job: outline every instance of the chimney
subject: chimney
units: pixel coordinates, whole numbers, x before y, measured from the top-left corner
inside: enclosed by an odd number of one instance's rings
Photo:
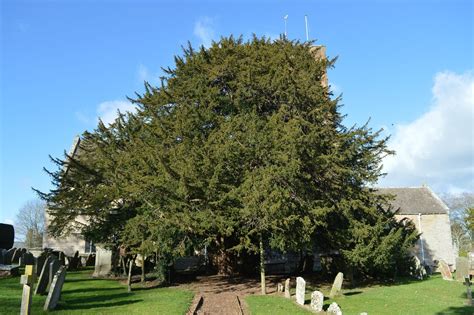
[[[322,59],[326,59],[326,47],[322,45],[318,45],[320,46],[314,46],[310,48],[310,51],[313,55],[316,60]],[[324,69],[324,73],[321,79],[321,85],[324,87],[328,87],[328,81],[326,69]]]

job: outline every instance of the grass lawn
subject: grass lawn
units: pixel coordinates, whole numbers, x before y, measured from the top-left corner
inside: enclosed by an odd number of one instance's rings
[[[76,272],[67,272],[66,281],[63,288],[60,302],[54,312],[56,314],[177,314],[185,314],[193,298],[193,292],[171,288],[138,288],[131,293],[127,293],[127,288],[116,280],[90,279],[91,270]],[[19,277],[4,279],[0,279],[0,314],[19,314],[20,310],[22,290]],[[32,314],[48,314],[42,310],[47,296],[33,296]]]
[[[362,311],[370,314],[411,314],[415,315],[434,314],[463,314],[470,315],[474,314],[474,307],[465,306],[466,294],[465,286],[455,281],[444,281],[438,274],[425,281],[412,281],[386,286],[372,286],[343,291],[344,295],[333,300],[329,299],[325,300],[324,310],[334,301],[340,305],[344,315],[359,315]],[[246,301],[253,315],[266,314],[312,314],[305,310],[294,302],[279,296],[260,296],[256,295],[247,297]],[[310,303],[310,292],[318,289],[328,296],[330,287],[318,288],[307,284],[306,304]]]

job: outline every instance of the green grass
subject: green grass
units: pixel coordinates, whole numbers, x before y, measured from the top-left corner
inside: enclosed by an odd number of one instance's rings
[[[172,288],[138,288],[131,293],[127,292],[126,286],[122,285],[116,280],[90,279],[91,270],[78,272],[68,272],[63,288],[60,302],[53,314],[179,314],[185,314],[192,302],[193,292]],[[0,314],[18,314],[20,310],[22,290],[19,277],[4,279],[0,279]],[[47,296],[33,296],[32,307],[32,314],[47,314],[42,310]]]
[[[458,282],[443,280],[438,274],[424,281],[409,281],[387,286],[372,286],[343,291],[344,295],[333,300],[330,299],[325,300],[324,310],[334,301],[340,305],[344,315],[359,314],[364,311],[370,314],[401,314],[406,315],[443,314],[463,314],[470,315],[474,314],[474,307],[465,306],[466,296],[465,286]],[[275,314],[312,314],[295,304],[294,299],[290,300],[280,296],[256,296],[248,296],[246,300],[252,315]],[[306,304],[310,303],[310,292],[319,289],[327,296],[329,292],[328,287],[320,288],[307,285]]]

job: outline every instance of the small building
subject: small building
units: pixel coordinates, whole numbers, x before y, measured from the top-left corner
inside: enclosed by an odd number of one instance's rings
[[[451,227],[449,215],[449,209],[443,201],[428,187],[424,186],[420,187],[400,188],[378,188],[379,193],[392,195],[396,198],[390,202],[394,211],[398,211],[395,217],[400,220],[404,218],[410,219],[415,225],[420,234],[420,238],[415,248],[414,254],[418,257],[421,262],[435,270],[437,266],[436,261],[444,260],[449,265],[454,268],[456,256],[451,233]]]

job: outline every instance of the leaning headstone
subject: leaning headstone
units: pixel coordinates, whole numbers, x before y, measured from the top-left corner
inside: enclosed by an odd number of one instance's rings
[[[35,265],[35,259],[32,253],[28,252],[24,253],[23,253],[20,259],[20,266],[31,265]]]
[[[445,280],[453,280],[451,271],[450,270],[449,266],[445,261],[441,260],[440,259],[438,266],[442,275],[442,278]]]
[[[59,300],[61,293],[62,287],[64,283],[66,275],[66,270],[65,266],[61,266],[57,272],[54,276],[53,281],[44,305],[44,310],[46,311],[55,309]]]
[[[283,284],[279,283],[277,285],[277,292],[283,292],[283,288],[284,288]]]
[[[318,291],[314,291],[311,296],[311,303],[310,305],[311,309],[317,312],[321,312],[323,309],[324,300],[324,296],[322,292]]]
[[[333,298],[341,294],[343,279],[343,273],[341,272],[339,272],[335,278],[334,282],[331,289],[329,297],[332,298]]]
[[[39,277],[43,269],[43,267],[48,257],[48,255],[47,254],[43,252],[40,256],[37,257],[36,262],[36,273],[38,277]]]
[[[62,266],[65,266],[66,264],[65,256],[64,252],[60,251],[59,254],[58,258],[60,263],[61,263]]]
[[[290,278],[287,278],[285,282],[284,295],[286,298],[290,298],[291,297],[290,286]]]
[[[296,302],[301,305],[304,305],[305,299],[305,280],[301,277],[297,277],[296,280]]]
[[[44,263],[37,282],[35,290],[35,295],[38,294],[45,294],[49,282],[50,264],[54,257],[50,256],[48,257],[47,257]]]
[[[469,259],[466,257],[457,257],[456,260],[456,267],[455,280],[463,282],[466,277],[469,277]]]
[[[342,312],[340,308],[336,302],[332,302],[326,312],[327,314],[342,315]]]
[[[5,258],[4,263],[6,265],[11,265],[12,263],[12,258],[16,250],[16,248],[13,248],[9,249],[6,253],[4,257]]]
[[[109,275],[112,269],[112,251],[107,249],[97,248],[95,262],[95,269],[93,275],[93,277],[98,277],[105,276]]]
[[[19,264],[19,261],[22,253],[21,249],[18,248],[17,250],[16,248],[11,259],[11,264]]]
[[[57,273],[61,266],[62,266],[60,261],[54,257],[53,258],[49,265],[49,271],[48,276],[49,276],[47,289],[45,290],[49,291],[55,274]]]
[[[32,292],[32,286],[34,282],[34,265],[26,265],[25,268],[25,274],[21,276],[21,284],[23,284],[23,289],[21,306],[20,313],[22,315],[29,315],[31,310]]]

